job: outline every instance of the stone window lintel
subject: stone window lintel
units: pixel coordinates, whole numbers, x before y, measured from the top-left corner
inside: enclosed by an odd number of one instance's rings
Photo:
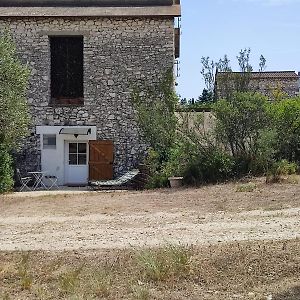
[[[90,34],[90,32],[88,31],[69,31],[63,30],[51,31],[47,31],[43,30],[38,32],[40,35],[53,36],[89,36]]]

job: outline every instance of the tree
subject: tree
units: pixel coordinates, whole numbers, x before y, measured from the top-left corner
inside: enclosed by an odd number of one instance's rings
[[[0,126],[1,130],[0,135],[0,161],[1,165],[0,170],[0,192],[2,192],[10,190],[13,184],[12,175],[13,177],[12,164],[12,160],[10,154],[11,150],[16,147],[22,138],[25,137],[28,131],[29,117],[26,99],[26,94],[29,72],[28,68],[21,63],[16,54],[16,49],[12,40],[8,33],[0,33],[0,116]]]
[[[278,137],[277,143],[278,149],[278,159],[285,159],[299,163],[300,163],[300,98],[292,98],[290,99],[284,99],[280,101],[273,103],[270,109],[271,114],[273,123],[275,127]]]
[[[174,142],[176,133],[177,119],[175,115],[176,106],[178,105],[178,97],[175,92],[174,87],[174,81],[172,72],[167,72],[160,82],[157,86],[145,86],[141,89],[135,88],[132,95],[132,99],[136,112],[137,120],[143,133],[145,139],[152,149],[159,153],[160,160],[164,160],[168,156],[168,151]]]
[[[217,119],[217,128],[216,128],[219,139],[227,146],[234,157],[247,157],[252,158],[258,155],[258,150],[259,140],[263,130],[268,129],[269,121],[268,108],[269,104],[266,97],[256,93],[245,93],[237,92],[228,100],[219,100],[214,106],[214,113]]]
[[[150,147],[146,161],[146,165],[148,166],[150,173],[150,178],[148,183],[148,187],[161,187],[167,185],[169,172],[174,171],[173,165],[166,166],[171,157],[178,155],[173,151],[176,146],[176,132],[178,121],[175,113],[179,100],[175,92],[174,85],[173,73],[170,71],[165,74],[157,86],[149,86],[145,84],[143,88],[135,88],[132,95],[132,100],[136,113],[136,118],[145,140]],[[176,167],[178,168],[178,163]]]
[[[208,89],[203,89],[202,95],[200,96],[198,100],[200,101],[198,102],[204,103],[208,103],[213,102],[213,93],[207,90]]]
[[[250,90],[249,87],[251,77],[251,73],[254,69],[250,63],[251,48],[246,48],[239,51],[237,58],[236,56],[239,66],[239,73],[233,72],[230,65],[230,61],[226,55],[221,59],[217,62],[215,62],[208,57],[202,57],[201,61],[202,65],[201,73],[204,79],[208,91],[212,92],[214,99],[219,98],[223,98],[227,99],[231,97],[234,92],[247,92]],[[259,68],[260,72],[264,71],[266,66],[266,59],[261,55],[260,59]]]
[[[26,95],[28,82],[29,72],[28,68],[21,63],[16,54],[15,46],[11,38],[7,33],[0,34],[0,79],[1,77],[0,86],[0,126],[1,130],[0,135],[0,144],[4,144],[9,149],[17,145],[21,138],[25,137],[28,131],[29,117],[26,99]]]

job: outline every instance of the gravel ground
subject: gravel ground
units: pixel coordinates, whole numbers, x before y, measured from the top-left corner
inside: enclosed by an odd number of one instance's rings
[[[256,188],[251,192],[236,192],[241,183],[235,183],[205,187],[197,189],[169,190],[162,190],[147,192],[89,192],[82,194],[75,193],[61,194],[37,194],[31,193],[21,197],[20,194],[3,196],[0,200],[0,251],[26,250],[37,250],[54,251],[127,248],[133,246],[154,246],[169,243],[195,244],[199,245],[203,244],[247,240],[279,240],[294,239],[300,237],[300,185],[285,184],[281,185],[265,185],[262,180],[255,182]]]

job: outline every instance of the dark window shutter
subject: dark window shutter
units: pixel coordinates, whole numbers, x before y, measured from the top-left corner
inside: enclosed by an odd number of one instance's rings
[[[50,37],[51,59],[51,98],[55,100],[59,105],[59,99],[74,99],[83,98],[83,37]]]

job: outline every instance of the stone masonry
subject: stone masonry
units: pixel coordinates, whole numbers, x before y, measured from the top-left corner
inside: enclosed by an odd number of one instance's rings
[[[140,136],[139,130],[135,120],[135,116],[131,101],[131,90],[133,86],[144,81],[154,85],[165,71],[173,67],[174,59],[174,34],[173,17],[92,17],[78,17],[61,18],[57,17],[21,18],[0,18],[0,31],[5,28],[9,29],[16,43],[18,53],[23,62],[28,64],[31,71],[30,83],[28,93],[28,101],[32,118],[31,136],[25,141],[21,157],[27,171],[40,168],[39,137],[35,133],[35,125],[80,125],[97,126],[97,140],[113,140],[115,147],[115,175],[121,174],[127,170],[136,166],[144,156],[146,147]],[[84,35],[84,106],[50,106],[50,58],[49,35],[58,35],[61,34]]]
[[[294,97],[299,95],[299,75],[294,71],[268,71],[264,72],[252,72],[250,76],[249,85],[249,90],[252,91],[259,92],[266,96],[272,100],[274,97],[274,93],[278,92],[282,92],[289,97]],[[224,97],[226,89],[224,86],[223,81],[224,79],[226,83],[226,79],[225,76],[230,76],[234,78],[235,76],[243,76],[238,72],[234,72],[230,73],[218,72],[216,78],[217,94],[218,98]],[[234,79],[232,80],[234,83]]]

